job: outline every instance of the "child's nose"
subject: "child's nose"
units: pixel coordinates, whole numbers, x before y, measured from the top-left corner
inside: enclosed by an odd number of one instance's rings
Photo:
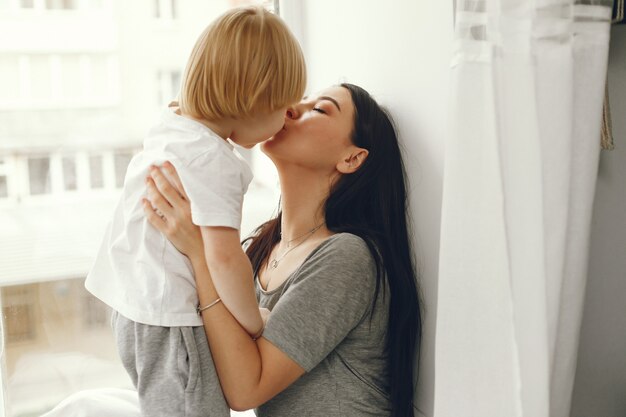
[[[289,107],[286,112],[286,117],[289,119],[297,119],[299,114],[296,108],[294,107]]]

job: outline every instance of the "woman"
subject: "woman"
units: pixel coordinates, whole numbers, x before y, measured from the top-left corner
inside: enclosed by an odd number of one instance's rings
[[[253,341],[220,302],[203,313],[204,326],[225,397],[234,410],[258,408],[258,416],[412,416],[414,354],[421,330],[418,294],[407,229],[405,175],[395,130],[389,117],[363,89],[349,84],[342,84],[305,99],[287,111],[284,129],[262,145],[262,149],[276,165],[281,183],[281,211],[277,217],[260,226],[247,242],[247,253],[253,265],[259,304],[271,310],[263,336]],[[199,231],[191,224],[189,206],[172,166],[166,164],[162,170],[152,170],[145,210],[149,221],[166,235],[192,261],[201,305],[211,305],[218,299],[206,266]]]
[[[284,128],[261,147],[277,166],[281,188],[281,211],[277,217],[260,226],[246,243],[248,255],[255,270],[255,283],[260,306],[271,310],[263,335],[253,341],[218,299],[206,266],[199,229],[191,223],[189,205],[172,165],[151,170],[145,210],[148,220],[189,257],[195,272],[200,305],[210,307],[202,312],[205,330],[224,395],[233,410],[257,409],[257,416],[379,416],[412,417],[415,351],[422,331],[418,293],[407,228],[405,175],[396,134],[390,119],[365,90],[350,84],[342,84],[305,99],[287,111]],[[116,403],[105,399],[116,395],[105,390],[75,394],[46,416],[127,416],[139,413],[133,396],[126,391],[119,395]],[[197,376],[188,377],[192,385]]]

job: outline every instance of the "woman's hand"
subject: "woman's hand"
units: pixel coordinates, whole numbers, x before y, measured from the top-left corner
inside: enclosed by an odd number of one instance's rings
[[[169,241],[181,252],[193,260],[199,257],[204,258],[203,244],[199,226],[192,224],[190,203],[185,193],[178,175],[172,163],[166,162],[160,167],[154,166],[150,168],[149,177],[146,178],[147,198],[143,200],[144,212],[150,224],[166,236]]]

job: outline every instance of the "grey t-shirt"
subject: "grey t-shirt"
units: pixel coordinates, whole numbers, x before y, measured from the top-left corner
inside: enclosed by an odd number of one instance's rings
[[[258,408],[255,413],[260,417],[306,416],[315,417],[385,416],[391,414],[388,396],[388,378],[384,345],[388,314],[388,292],[381,287],[373,315],[370,319],[376,282],[376,271],[373,258],[365,242],[354,234],[342,233],[330,237],[311,253],[299,268],[279,287],[271,291],[264,291],[256,279],[256,290],[260,306],[271,310],[263,336],[307,371],[304,375],[281,393]]]

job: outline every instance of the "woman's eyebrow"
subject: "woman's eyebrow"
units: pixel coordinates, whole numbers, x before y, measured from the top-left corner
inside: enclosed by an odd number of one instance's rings
[[[331,101],[337,108],[341,113],[341,109],[338,103],[334,98],[327,96],[321,96],[317,99],[320,100],[324,100]]]

